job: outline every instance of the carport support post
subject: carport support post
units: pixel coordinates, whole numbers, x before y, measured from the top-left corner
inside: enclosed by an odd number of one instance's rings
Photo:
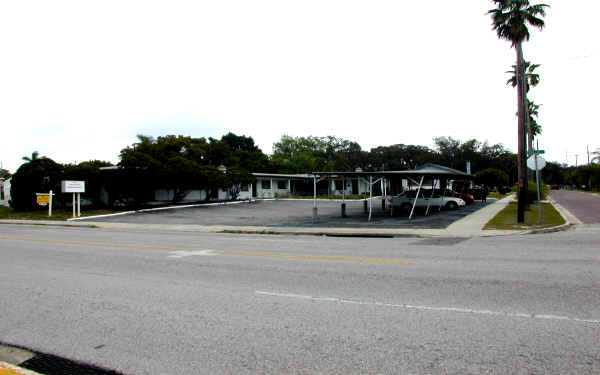
[[[427,207],[425,217],[426,215],[427,217],[430,206],[431,201],[433,198],[435,189],[434,184],[434,180],[432,177],[432,193],[430,199],[429,199]]]
[[[345,193],[346,186],[345,179],[345,175],[343,178],[342,200],[341,209],[341,217],[344,218],[346,217],[346,212]]]
[[[419,195],[424,179],[424,176],[421,177],[423,178],[421,178],[417,192],[410,215],[409,216],[409,220],[411,220],[414,212],[415,208]]]
[[[316,196],[317,198],[317,188],[316,190],[317,183],[316,176],[313,176],[314,180],[313,181],[314,190],[313,207],[313,213],[312,217],[314,222],[317,218],[318,214],[317,201]]]
[[[372,176],[369,176],[369,192],[370,196],[369,201],[369,212],[368,221],[371,221],[372,209]]]
[[[382,203],[382,209],[385,216],[386,202],[386,183],[385,178],[382,177],[381,182],[381,188],[383,196]]]
[[[447,188],[447,181],[448,180],[444,179],[444,190],[443,188],[441,203],[439,207],[438,212],[441,212],[442,205],[444,204],[445,192]],[[443,180],[440,180],[440,184],[442,181]]]

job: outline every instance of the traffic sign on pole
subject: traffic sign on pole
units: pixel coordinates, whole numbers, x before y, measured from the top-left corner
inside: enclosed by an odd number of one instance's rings
[[[546,161],[541,156],[535,155],[533,155],[527,159],[527,167],[532,170],[539,170],[543,169],[546,165]],[[537,165],[536,162],[536,158],[537,160]]]

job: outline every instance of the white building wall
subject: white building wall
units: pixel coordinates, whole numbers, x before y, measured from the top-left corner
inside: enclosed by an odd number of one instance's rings
[[[257,198],[272,198],[283,197],[291,195],[291,182],[289,179],[277,178],[270,178],[258,177],[256,183],[257,185],[256,189],[257,193]],[[270,188],[263,188],[263,181],[270,181]],[[279,182],[285,182],[285,188],[279,188]]]
[[[0,200],[0,205],[6,206],[10,205],[7,203],[9,202],[11,198],[10,194],[11,186],[11,182],[12,178],[9,178],[1,183],[0,188],[1,190],[2,188],[3,195]]]
[[[342,189],[336,189],[336,185],[335,180],[331,180],[331,184],[330,189],[333,195],[340,195],[340,196],[344,193],[345,195],[349,195],[352,194],[352,183],[350,179],[346,179],[345,182],[345,186],[342,186]],[[344,183],[340,180],[339,183],[341,185]]]
[[[193,202],[202,201],[206,200],[206,196],[207,194],[206,190],[195,189],[187,192],[181,202]],[[173,190],[161,189],[155,190],[155,201],[160,202],[169,202],[173,200],[174,192]],[[228,189],[218,189],[218,196],[215,200],[230,200],[231,196]],[[248,185],[248,191],[240,191],[238,195],[238,200],[243,200],[250,199],[251,191],[251,187],[252,186]]]

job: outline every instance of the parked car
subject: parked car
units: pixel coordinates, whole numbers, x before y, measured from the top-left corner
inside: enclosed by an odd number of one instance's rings
[[[468,193],[460,193],[452,190],[448,190],[443,194],[446,195],[456,197],[461,199],[468,205],[472,204],[475,200],[473,195]]]
[[[453,210],[466,205],[464,200],[460,198],[449,196],[442,196],[442,192],[437,190],[432,193],[431,189],[422,189],[417,200],[416,207],[427,207],[428,205],[431,207],[442,207]],[[395,196],[388,197],[389,202],[392,207],[397,207],[407,211],[412,209],[417,194],[417,190],[409,190]]]

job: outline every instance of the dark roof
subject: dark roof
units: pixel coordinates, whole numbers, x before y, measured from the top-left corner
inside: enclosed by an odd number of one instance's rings
[[[425,176],[449,177],[470,179],[474,178],[474,176],[458,170],[442,166],[435,164],[429,163],[420,166],[412,170],[392,171],[375,171],[367,172],[363,171],[359,172],[313,172],[313,175],[322,176],[340,177],[344,176],[348,177],[366,177],[370,176],[377,177],[392,177],[396,176],[401,177]]]
[[[266,173],[252,173],[253,176],[258,177],[273,178],[294,179],[311,179],[315,177],[311,174],[286,174]]]
[[[420,175],[432,175],[460,177],[465,177],[472,178],[473,176],[464,172],[451,168],[438,165],[436,164],[428,163],[415,168],[414,170],[404,171],[402,172],[415,174]]]

